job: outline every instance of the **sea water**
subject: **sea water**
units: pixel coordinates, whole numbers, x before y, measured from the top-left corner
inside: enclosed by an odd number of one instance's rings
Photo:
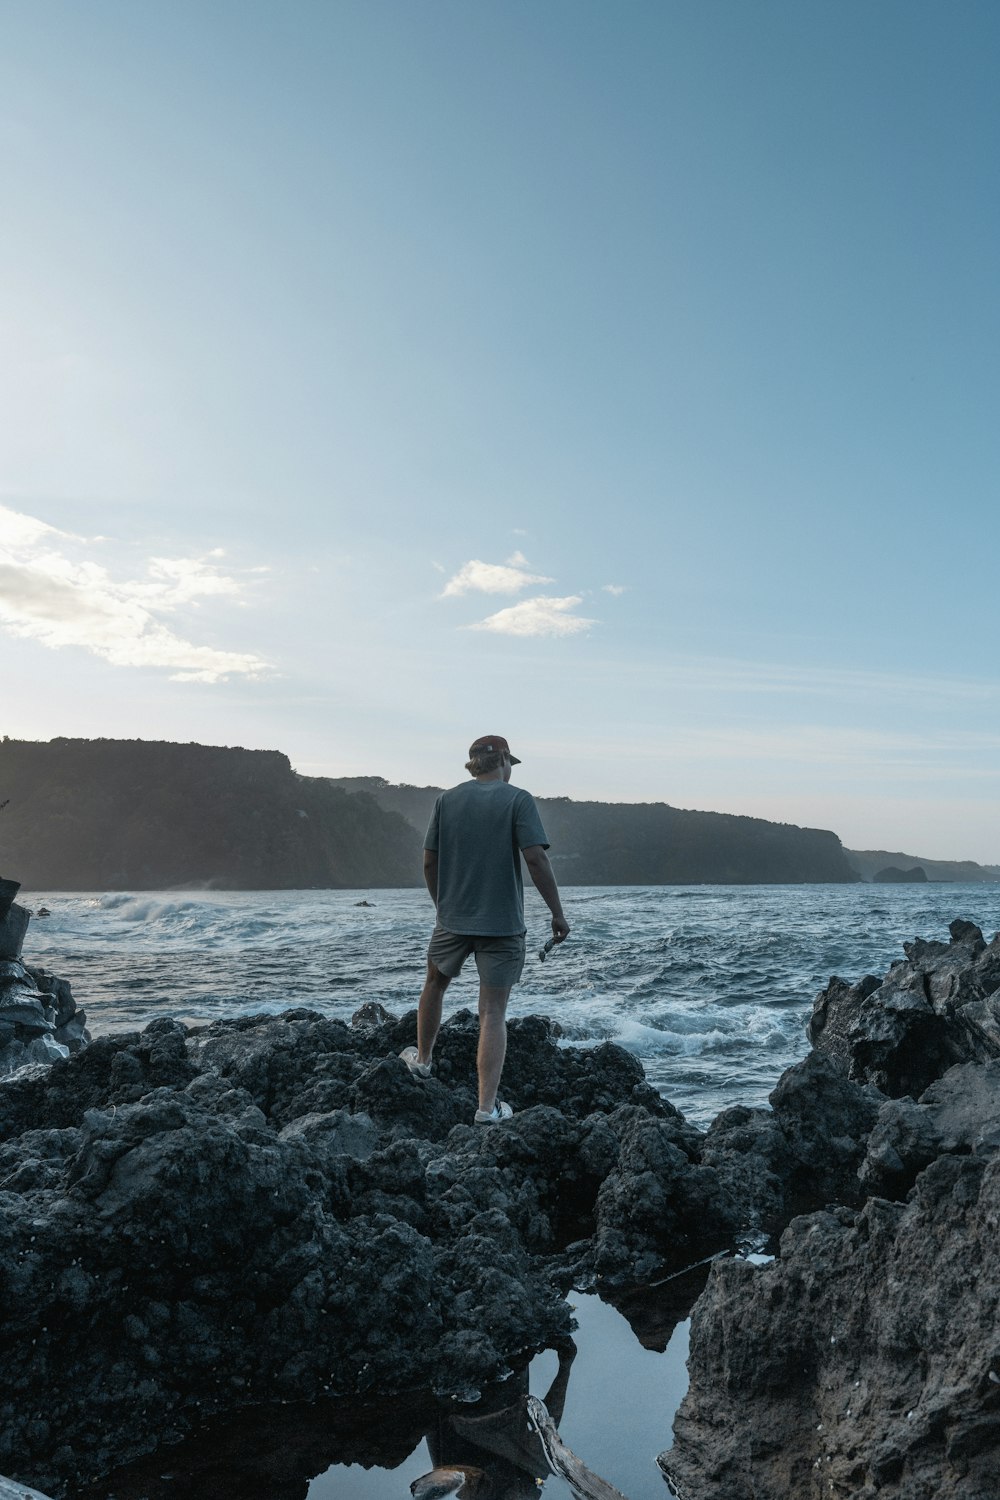
[[[510,1005],[510,1015],[547,1014],[560,1022],[566,1044],[587,1046],[611,1039],[638,1056],[654,1084],[696,1124],[706,1125],[723,1106],[763,1104],[781,1073],[807,1051],[804,1029],[816,993],[834,973],[852,982],[867,973],[881,975],[913,936],[948,940],[948,923],[957,916],[977,922],[989,938],[1000,923],[1000,885],[937,884],[892,886],[842,885],[565,888],[563,893],[571,938],[541,962],[537,953],[550,932],[546,909],[534,891],[527,892],[528,961]],[[198,1024],[247,1011],[275,1013],[296,1005],[347,1019],[364,1000],[377,1000],[399,1016],[417,1003],[433,912],[422,890],[25,894],[26,905],[52,913],[31,921],[25,955],[69,980],[93,1034],[139,1028],[161,1014]],[[472,962],[448,991],[446,1010],[476,1005],[476,973]]]
[[[991,938],[1000,916],[1000,885],[567,888],[563,893],[572,937],[542,963],[537,954],[549,931],[547,911],[533,891],[527,895],[528,963],[509,1010],[514,1015],[544,1013],[559,1020],[566,1045],[590,1046],[612,1039],[640,1058],[651,1081],[699,1126],[732,1103],[763,1104],[783,1070],[806,1054],[805,1026],[815,993],[835,974],[852,981],[867,973],[881,975],[913,936],[945,940],[954,917],[975,921]],[[25,894],[26,904],[52,913],[32,920],[25,955],[69,979],[95,1033],[139,1028],[161,1014],[198,1024],[247,1011],[275,1013],[295,1005],[347,1019],[364,1000],[376,999],[398,1015],[413,1007],[419,992],[432,912],[427,894],[418,890]],[[595,1296],[576,1297],[579,1351],[570,1373],[559,1431],[578,1457],[632,1500],[661,1500],[669,1493],[654,1460],[669,1445],[674,1412],[686,1389],[687,1306],[666,1286],[632,1322]],[[303,1470],[290,1455],[281,1493],[317,1500],[406,1500],[411,1482],[434,1466],[427,1440],[415,1436],[405,1458],[341,1461]],[[86,1493],[86,1500],[215,1499],[221,1493],[248,1493],[238,1471],[217,1464],[208,1478],[182,1444]],[[556,1371],[556,1355],[549,1350],[536,1357],[526,1375],[532,1392],[543,1396]],[[449,989],[448,1009],[476,1005],[473,964]],[[649,1337],[649,1307],[665,1294],[669,1313],[663,1338]],[[566,1481],[552,1476],[543,1483],[546,1500],[573,1500]],[[391,1436],[396,1404],[387,1404],[384,1431]],[[316,1408],[317,1431],[330,1421],[325,1408]]]
[[[555,1351],[544,1351],[508,1380],[485,1391],[480,1402],[427,1403],[414,1415],[412,1404],[395,1399],[348,1415],[328,1401],[309,1408],[264,1407],[253,1414],[253,1429],[216,1417],[199,1435],[73,1491],[77,1500],[341,1500],[408,1500],[410,1485],[442,1463],[474,1464],[488,1476],[471,1500],[575,1500],[576,1493],[561,1476],[549,1474],[542,1454],[527,1435],[523,1400],[527,1390],[547,1402],[564,1443],[594,1472],[631,1500],[666,1500],[668,1492],[656,1462],[657,1453],[670,1446],[673,1416],[687,1387],[688,1322],[685,1303],[669,1285],[623,1303],[624,1312],[593,1295],[571,1295],[577,1321],[576,1352],[563,1370],[562,1401],[552,1395],[561,1371]],[[704,1283],[704,1267],[685,1294],[692,1298]]]

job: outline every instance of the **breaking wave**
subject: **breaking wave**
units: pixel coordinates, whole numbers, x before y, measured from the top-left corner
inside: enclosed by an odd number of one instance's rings
[[[563,897],[573,929],[571,940],[539,964],[537,952],[548,931],[547,913],[533,891],[527,894],[528,959],[522,983],[512,994],[510,1014],[547,1013],[560,1023],[566,1043],[589,1046],[613,1040],[641,1059],[651,1080],[699,1124],[731,1103],[762,1104],[782,1071],[806,1052],[804,1029],[814,996],[834,972],[851,981],[868,972],[881,974],[913,935],[946,938],[948,921],[962,915],[988,929],[996,908],[995,888],[984,886],[875,887],[862,886],[567,888]],[[298,1005],[347,1019],[363,1000],[376,999],[399,1014],[417,1004],[432,913],[422,890],[237,892],[188,891],[93,894],[40,893],[27,903],[50,911],[29,928],[27,954],[70,980],[95,1032],[138,1028],[159,1014],[199,1023],[249,1010],[273,1013]],[[472,963],[449,990],[449,1009],[476,1005],[476,975]]]

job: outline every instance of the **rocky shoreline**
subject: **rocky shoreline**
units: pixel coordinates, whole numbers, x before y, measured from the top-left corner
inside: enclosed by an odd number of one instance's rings
[[[816,999],[809,1030],[815,1058],[824,1058],[877,1108],[871,1128],[853,1141],[858,1163],[853,1190],[833,1195],[823,1211],[793,1219],[782,1235],[777,1259],[763,1267],[734,1259],[716,1264],[692,1315],[689,1391],[676,1417],[674,1447],[660,1459],[678,1494],[708,1500],[765,1500],[794,1497],[995,1500],[1000,1486],[1000,936],[987,945],[973,923],[955,921],[949,943],[913,941],[882,981],[871,975],[852,986],[835,979]],[[831,1149],[848,1154],[848,1139],[832,1137]],[[767,1121],[757,1121],[757,1132],[767,1140]]]
[[[218,1417],[269,1405],[422,1393],[466,1399],[542,1347],[564,1348],[572,1330],[571,1286],[626,1301],[638,1287],[729,1246],[744,1229],[782,1233],[779,1259],[763,1268],[726,1256],[715,1263],[692,1319],[691,1386],[661,1466],[681,1494],[704,1500],[763,1500],[794,1495],[981,1496],[1000,1449],[997,1228],[1000,1218],[1000,939],[988,945],[970,923],[953,923],[951,943],[914,943],[883,980],[832,981],[814,1005],[808,1057],[784,1074],[765,1109],[729,1108],[701,1133],[645,1082],[640,1063],[612,1043],[588,1050],[561,1046],[557,1026],[536,1016],[511,1023],[505,1088],[518,1113],[507,1127],[473,1127],[476,1020],[463,1010],[443,1026],[431,1080],[414,1079],[396,1054],[415,1037],[415,1019],[364,1006],[350,1025],[305,1009],[191,1027],[159,1018],[141,1032],[104,1037],[0,1083],[0,1275],[6,1356],[0,1371],[0,1471],[61,1495]]]
[[[19,888],[18,882],[0,879],[0,1079],[31,1064],[47,1064],[79,1052],[90,1040],[85,1013],[78,1009],[69,984],[40,967],[26,966],[22,960],[22,947],[32,913],[14,900]]]

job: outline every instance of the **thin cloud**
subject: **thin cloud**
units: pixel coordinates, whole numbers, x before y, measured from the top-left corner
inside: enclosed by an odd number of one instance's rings
[[[79,540],[38,519],[15,511],[0,504],[0,525],[5,546],[15,550],[31,549],[50,539]]]
[[[184,638],[159,617],[196,605],[205,597],[240,599],[239,580],[221,571],[211,559],[222,555],[217,551],[204,558],[150,558],[144,578],[115,578],[107,567],[85,556],[85,541],[0,505],[0,625],[12,635],[37,641],[51,650],[79,647],[117,666],[164,669],[177,681],[215,683],[233,676],[257,677],[266,673],[269,665],[257,655],[202,646]]]
[[[204,558],[169,559],[163,558],[150,558],[148,565],[149,580],[121,585],[128,597],[142,601],[155,608],[171,610],[209,596],[237,596],[240,592],[240,587],[236,579],[221,573]]]
[[[627,590],[627,586],[615,584],[606,584],[601,586],[603,591],[615,597],[622,596]]]
[[[502,610],[467,628],[520,637],[565,637],[585,631],[597,621],[571,613],[582,603],[582,595],[563,597],[539,596],[525,600]]]
[[[863,725],[786,724],[777,729],[742,727],[736,734],[731,727],[695,724],[673,728],[667,737],[638,732],[621,740],[608,733],[586,734],[574,744],[582,759],[598,760],[613,757],[626,761],[672,767],[721,763],[785,765],[859,775],[890,770],[894,779],[911,781],[948,779],[997,782],[996,755],[1000,747],[1000,734],[971,734],[951,730],[929,735],[922,727],[911,732],[873,730]],[[536,742],[536,752],[557,754],[557,742]]]
[[[492,564],[477,560],[468,561],[448,581],[442,593],[441,598],[461,596],[471,592],[479,592],[495,594],[516,593],[526,587],[536,584],[552,582],[550,577],[529,573],[525,566],[526,561],[520,553],[515,553],[513,558],[506,564]]]
[[[718,697],[721,693],[867,701],[875,699],[882,703],[889,699],[911,705],[919,703],[924,717],[929,706],[939,707],[955,702],[990,704],[1000,701],[1000,681],[995,678],[969,678],[893,673],[871,669],[817,665],[803,665],[722,657],[666,655],[656,661],[626,662],[614,658],[593,662],[591,672],[617,682],[632,677],[647,685],[655,681],[655,691],[661,694],[681,690]]]

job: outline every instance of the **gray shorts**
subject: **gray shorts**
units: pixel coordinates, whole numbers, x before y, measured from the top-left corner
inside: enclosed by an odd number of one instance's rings
[[[444,975],[450,979],[456,978],[470,953],[474,953],[477,969],[482,983],[495,987],[512,988],[520,979],[525,962],[526,944],[524,933],[500,936],[479,936],[453,933],[437,925],[433,931],[428,950],[428,959]]]

